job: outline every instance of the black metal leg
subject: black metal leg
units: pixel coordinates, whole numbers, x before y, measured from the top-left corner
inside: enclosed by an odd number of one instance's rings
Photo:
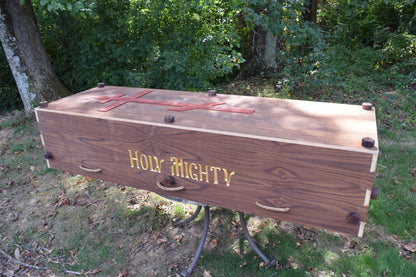
[[[239,212],[239,216],[241,224],[241,226],[245,234],[246,238],[251,246],[255,251],[262,259],[265,263],[271,266],[275,266],[276,265],[276,261],[274,260],[270,261],[260,250],[255,243],[249,233],[247,228],[247,224],[244,218],[244,214],[243,212]]]
[[[203,233],[197,250],[193,259],[191,263],[186,270],[182,271],[181,274],[182,277],[185,277],[192,273],[193,270],[202,252],[203,246],[204,246],[208,231],[209,223],[209,206],[204,206],[204,224]]]
[[[178,222],[175,220],[172,222],[175,227],[186,224],[190,222],[196,218],[204,205],[204,224],[202,236],[199,243],[198,247],[192,261],[189,265],[187,269],[181,272],[181,276],[185,277],[189,276],[192,272],[202,252],[207,236],[210,222],[210,218],[209,213],[210,206],[198,203],[198,202],[187,203],[190,204],[198,205],[198,206],[195,212],[188,218]],[[239,211],[239,216],[241,224],[242,229],[250,245],[266,264],[272,267],[276,265],[276,260],[270,260],[262,253],[253,240],[249,233],[247,227],[247,223],[244,218],[244,213]],[[166,197],[169,199],[185,203],[184,200],[176,197]]]
[[[186,224],[190,222],[196,218],[200,212],[202,207],[203,206],[199,205],[198,206],[195,212],[188,218],[178,222],[174,219],[172,223],[174,227],[180,226]]]

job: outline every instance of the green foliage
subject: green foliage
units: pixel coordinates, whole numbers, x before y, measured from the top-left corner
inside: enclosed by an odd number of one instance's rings
[[[404,33],[398,34],[393,32],[383,45],[381,59],[379,62],[380,66],[384,67],[402,62],[416,57],[416,35],[411,35]]]
[[[82,12],[86,9],[87,9],[92,5],[91,1],[87,0],[36,0],[32,0],[32,1],[35,5],[39,5],[42,9],[42,12],[45,16],[48,12],[52,12],[56,13],[59,11],[68,11],[72,14],[76,14]]]
[[[279,37],[281,46],[278,56],[281,64],[281,69],[278,75],[280,79],[278,86],[282,92],[287,93],[301,88],[307,91],[312,89],[318,90],[324,86],[343,90],[349,94],[371,89],[375,82],[369,80],[374,73],[381,78],[376,81],[383,83],[394,78],[393,83],[402,82],[404,86],[411,86],[414,81],[414,74],[409,71],[408,76],[402,81],[397,80],[394,76],[389,74],[396,64],[408,64],[412,69],[416,53],[416,40],[414,27],[416,23],[416,6],[414,1],[389,1],[379,0],[365,1],[344,0],[340,1],[324,1],[320,2],[319,27],[302,21],[300,17],[303,7],[301,2],[293,1],[282,8],[274,7],[268,16],[274,23],[269,25]],[[353,81],[346,82],[346,77]]]
[[[230,73],[242,61],[241,56],[236,50],[240,41],[235,34],[233,19],[235,12],[231,3],[224,3],[213,1],[185,2],[179,1],[153,1],[141,7],[143,13],[142,17],[147,18],[146,22],[138,22],[146,26],[143,33],[146,38],[145,44],[153,46],[143,66],[148,69],[143,73],[139,73],[137,81],[147,86],[157,86],[187,89],[207,88],[210,84],[209,82]],[[134,24],[139,23],[135,20]]]
[[[325,61],[325,56],[322,54],[326,46],[324,42],[324,36],[319,27],[303,19],[302,15],[305,8],[305,1],[300,0],[292,1],[264,1],[252,0],[247,2],[242,11],[246,25],[245,32],[241,34],[245,42],[244,47],[252,47],[251,42],[247,40],[247,33],[253,32],[259,25],[264,30],[270,30],[277,38],[277,52],[276,54],[280,69],[279,76],[281,79],[278,85],[281,89],[282,94],[289,95],[291,90],[295,88],[297,81],[294,77],[302,74],[306,77],[317,71]],[[245,55],[249,51],[242,50]]]
[[[303,82],[304,80],[296,79],[299,77],[312,80],[314,75],[319,71],[322,71],[327,61],[327,56],[324,54],[325,46],[322,33],[318,28],[309,22],[304,22],[304,24],[294,24],[290,25],[286,32],[284,32],[283,38],[285,38],[285,45],[278,54],[281,64],[282,69],[280,75],[282,78],[282,90],[294,90],[298,85],[298,81]]]
[[[235,31],[234,17],[236,12],[232,3],[215,1],[195,1],[191,2],[175,1],[122,1],[105,0],[95,2],[81,13],[69,13],[55,8],[56,15],[52,17],[45,13],[41,2],[36,7],[36,11],[46,47],[53,61],[54,67],[66,86],[75,92],[93,86],[100,81],[113,85],[140,86],[190,90],[207,88],[216,80],[232,73],[243,60],[238,52],[239,39]]]
[[[340,1],[326,1],[322,4],[320,17],[321,25],[328,34],[328,40],[332,43],[346,45],[348,48],[355,49],[362,47],[373,47],[377,49],[383,48],[393,35],[402,34],[416,35],[416,19],[415,15],[416,9],[416,2],[412,1],[408,1],[392,0],[388,1],[384,0],[368,0],[364,1],[352,0],[344,0]]]
[[[58,75],[68,89],[75,92],[95,86],[98,81],[113,85],[195,90],[203,90],[237,76],[252,43],[251,32],[260,26],[273,32],[277,37],[279,72],[281,94],[289,95],[293,89],[302,88],[306,83],[317,88],[322,85],[322,76],[327,76],[326,85],[339,85],[348,91],[348,84],[342,85],[343,79],[333,74],[343,69],[341,62],[346,62],[348,66],[354,64],[352,77],[360,71],[364,73],[387,70],[392,66],[414,59],[416,54],[416,2],[409,0],[365,0],[319,1],[318,27],[302,19],[306,1],[271,1],[249,0],[215,1],[202,0],[198,1],[126,0],[122,1],[108,0],[95,1],[83,0],[34,0],[33,3],[45,45]],[[1,82],[0,109],[20,108],[17,91],[13,86],[11,75],[6,70],[0,73]],[[354,61],[362,54],[365,58],[359,63]],[[0,57],[0,64],[6,66],[6,59]],[[337,62],[336,51],[342,55]]]

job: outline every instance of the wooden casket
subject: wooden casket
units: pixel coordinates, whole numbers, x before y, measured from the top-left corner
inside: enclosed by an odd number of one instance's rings
[[[43,103],[35,110],[47,161],[49,167],[108,181],[215,206],[344,233],[362,236],[372,189],[378,154],[377,133],[375,111],[371,104],[351,105],[216,94],[212,91],[205,93],[107,86],[101,84],[97,87],[50,103]]]

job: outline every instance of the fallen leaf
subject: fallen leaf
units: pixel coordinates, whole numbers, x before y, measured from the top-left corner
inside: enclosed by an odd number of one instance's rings
[[[174,270],[177,271],[179,271],[179,264],[177,263],[172,263],[174,264],[170,264],[168,268],[168,271],[171,272]]]
[[[346,249],[350,249],[351,247],[351,240],[347,240],[344,244],[343,248]]]
[[[261,268],[265,266],[265,263],[264,262],[260,262],[259,267]]]
[[[16,213],[12,213],[14,214],[10,214],[9,219],[9,220],[13,222],[17,220],[19,217],[20,216]]]
[[[386,197],[390,200],[393,199],[394,195],[389,195]]]
[[[294,261],[294,259],[290,256],[287,260],[287,262],[284,267],[287,269],[291,268]]]
[[[182,235],[178,235],[175,240],[176,243],[179,244],[182,242],[184,236]]]
[[[416,251],[416,244],[411,242],[409,243],[403,247],[404,249],[413,253],[415,253]]]
[[[125,270],[116,277],[126,277],[128,273],[127,269]]]
[[[53,251],[54,249],[55,251],[55,247],[50,248],[52,249],[43,248],[44,252],[42,253],[49,255],[47,254],[51,254]]]
[[[159,244],[166,243],[168,240],[166,237],[162,237],[160,238],[156,241],[158,245]]]
[[[248,262],[244,261],[240,264],[240,268],[246,265],[247,263]]]
[[[154,240],[158,239],[161,235],[161,233],[159,232],[157,232],[153,234],[152,235],[153,240]]]
[[[214,240],[210,241],[210,246],[213,248],[217,247],[218,243],[217,239],[212,239]]]
[[[101,272],[101,269],[99,268],[97,268],[92,270],[88,272],[86,273],[88,274],[95,274]]]
[[[52,271],[51,269],[47,269],[47,270],[41,273],[41,277],[46,277],[53,276]]]
[[[15,275],[15,272],[11,270],[6,270],[8,271],[4,272],[4,275],[7,277],[11,277]]]
[[[399,254],[401,257],[405,257],[409,255],[410,253],[410,252],[403,249],[401,249],[399,250]]]
[[[64,205],[68,205],[70,204],[70,200],[69,199],[64,197],[64,198],[59,199],[57,205],[57,207],[60,207]]]
[[[16,260],[21,261],[20,258],[21,258],[20,249],[18,248],[16,248],[14,252],[14,258],[15,256]]]
[[[211,275],[210,271],[204,270],[203,277],[211,277]]]
[[[8,199],[4,200],[1,204],[3,206],[8,206],[8,205],[10,201],[10,199]],[[1,193],[1,189],[0,191]]]
[[[294,269],[298,269],[298,267],[299,267],[297,263],[292,263],[291,267]],[[330,274],[333,275],[333,274],[334,273]]]

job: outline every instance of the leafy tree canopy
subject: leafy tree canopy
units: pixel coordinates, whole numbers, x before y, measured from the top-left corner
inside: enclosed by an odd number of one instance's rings
[[[298,85],[290,80],[300,73],[307,77],[320,72],[332,72],[324,67],[335,58],[333,49],[343,48],[347,51],[357,51],[368,48],[377,51],[372,67],[378,70],[416,57],[416,2],[412,0],[320,0],[316,26],[302,18],[307,0],[279,1],[239,0],[224,1],[216,0],[181,1],[175,0],[32,0],[44,44],[57,74],[69,90],[77,92],[91,87],[102,81],[108,84],[117,85],[192,90],[203,90],[236,77],[245,63],[249,51],[253,46],[253,33],[260,28],[271,30],[277,38],[276,56],[279,64],[279,75],[289,91]],[[0,74],[1,79],[8,80],[5,71]]]
[[[64,0],[33,0],[32,3],[36,5],[36,4],[43,8],[45,10],[41,11],[45,14],[48,12],[69,11],[73,14],[79,13],[83,11],[89,7],[92,3],[91,1],[85,0],[68,0],[70,1]],[[20,0],[20,4],[24,4],[25,0]]]

